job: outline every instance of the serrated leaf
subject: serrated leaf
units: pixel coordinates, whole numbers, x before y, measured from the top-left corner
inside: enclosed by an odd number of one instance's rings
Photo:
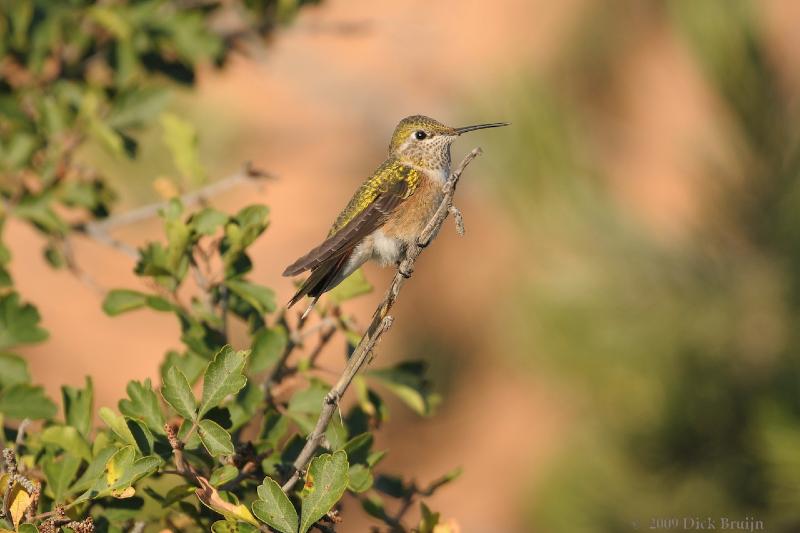
[[[218,352],[214,359],[209,365],[205,373],[202,398],[199,411],[200,418],[212,408],[217,406],[228,396],[236,393],[243,388],[246,382],[246,377],[242,374],[246,360],[246,352],[236,351],[227,346]]]
[[[161,389],[161,393],[165,401],[179,414],[188,420],[194,420],[196,416],[197,408],[196,400],[186,377],[180,370],[173,366],[168,369],[164,376],[164,382]]]
[[[129,398],[120,400],[119,404],[119,408],[121,412],[130,418],[140,420],[152,431],[158,434],[164,434],[164,429],[165,420],[158,397],[153,390],[149,377],[143,383],[136,381],[129,382],[126,388]]]
[[[4,414],[9,418],[20,420],[27,418],[32,419],[46,419],[51,418],[56,414],[57,410],[56,405],[46,396],[42,387],[25,384],[17,384],[0,391],[0,413]]]
[[[8,353],[0,353],[0,387],[20,384],[29,383],[31,379],[28,369],[27,363],[22,357]]]
[[[88,444],[84,438],[74,426],[51,426],[44,429],[40,436],[43,443],[55,445],[71,454],[77,458],[84,459],[89,463],[92,459],[92,455]]]
[[[252,504],[252,510],[257,518],[271,527],[281,533],[297,533],[299,519],[297,512],[289,499],[275,480],[266,476],[257,490],[259,499]]]
[[[69,386],[62,386],[62,398],[65,417],[67,425],[75,427],[84,437],[88,437],[92,428],[93,412],[93,383],[90,377],[86,377],[85,383],[85,387],[82,389]]]
[[[199,422],[198,428],[201,441],[209,454],[215,457],[221,455],[233,455],[234,449],[230,434],[214,421],[208,419],[204,419]]]
[[[269,329],[265,328],[260,330],[254,337],[251,352],[248,371],[252,374],[258,373],[270,368],[276,364],[285,350],[288,341],[288,337],[285,329],[281,326],[277,326]]]
[[[0,350],[22,344],[36,343],[45,340],[48,336],[48,332],[39,327],[40,316],[35,307],[29,304],[19,302],[19,295],[14,292],[0,296]]]
[[[313,459],[309,467],[301,494],[303,500],[300,525],[299,529],[300,533],[305,533],[318,520],[330,511],[341,498],[348,484],[348,465],[347,456],[344,451],[339,451],[333,454],[323,454]]]
[[[135,446],[137,444],[135,439],[128,426],[124,416],[116,413],[111,409],[107,407],[101,407],[97,413],[100,417],[123,443]]]

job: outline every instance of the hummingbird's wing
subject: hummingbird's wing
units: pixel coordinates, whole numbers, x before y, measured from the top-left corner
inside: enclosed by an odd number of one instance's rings
[[[321,244],[287,267],[283,273],[284,276],[293,276],[308,270],[314,270],[330,260],[350,253],[361,240],[382,226],[393,211],[407,196],[409,185],[406,180],[401,179],[387,184],[386,190],[382,190],[370,203],[354,216],[340,229],[334,232]]]

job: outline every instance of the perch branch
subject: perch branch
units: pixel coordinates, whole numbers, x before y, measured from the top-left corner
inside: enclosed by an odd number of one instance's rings
[[[304,446],[293,465],[294,472],[282,487],[285,492],[289,492],[297,482],[323,440],[325,431],[341,399],[352,380],[367,360],[379,340],[392,324],[393,320],[388,314],[395,302],[401,288],[413,270],[414,263],[425,247],[435,238],[449,214],[457,212],[453,210],[453,200],[456,186],[462,174],[471,161],[482,152],[478,147],[466,155],[458,167],[453,171],[443,187],[444,195],[436,211],[414,243],[407,248],[406,253],[381,303],[378,307],[366,332],[355,349],[338,381],[325,397],[320,415]]]

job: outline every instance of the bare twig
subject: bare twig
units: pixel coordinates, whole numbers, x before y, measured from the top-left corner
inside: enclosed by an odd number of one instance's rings
[[[401,263],[383,300],[373,316],[371,324],[355,349],[338,381],[324,399],[323,407],[314,429],[309,435],[305,444],[293,465],[294,471],[282,488],[285,492],[290,491],[298,481],[323,439],[325,431],[341,399],[352,380],[367,360],[370,354],[381,337],[391,325],[393,318],[387,315],[394,304],[402,286],[413,271],[414,263],[424,248],[435,238],[451,211],[456,186],[464,170],[475,157],[482,152],[477,148],[466,155],[459,166],[453,171],[443,187],[444,195],[438,208],[414,243],[407,248],[405,258]]]
[[[125,226],[151,218],[169,205],[169,201],[163,201],[142,206],[132,210],[109,217],[101,221],[86,223],[73,228],[100,243],[112,248],[133,258],[139,258],[136,248],[110,235],[110,231],[121,226]],[[248,161],[241,171],[194,191],[182,195],[178,198],[184,206],[208,202],[210,198],[233,188],[243,183],[272,178],[269,174],[254,168]]]

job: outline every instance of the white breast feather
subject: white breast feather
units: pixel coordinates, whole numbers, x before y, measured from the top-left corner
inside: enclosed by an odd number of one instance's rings
[[[379,262],[383,266],[394,264],[398,262],[400,258],[401,244],[398,239],[387,237],[382,230],[378,229],[372,234],[373,240],[373,258]]]

